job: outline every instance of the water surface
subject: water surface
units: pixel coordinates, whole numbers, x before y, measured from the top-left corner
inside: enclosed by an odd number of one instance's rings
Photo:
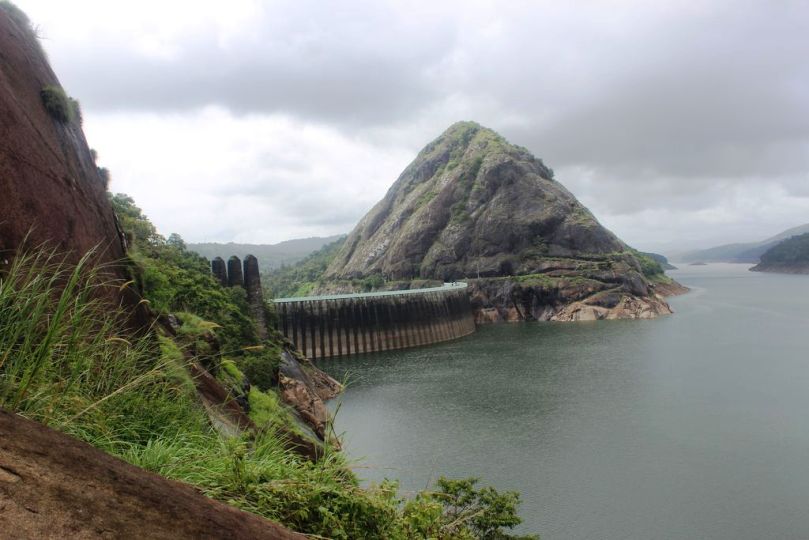
[[[335,427],[345,433],[346,451],[363,465],[356,472],[368,481],[397,477],[404,490],[420,490],[441,474],[457,477],[476,475],[499,488],[521,491],[524,531],[539,532],[544,539],[684,539],[809,538],[809,277],[752,273],[745,266],[715,264],[670,272],[694,292],[670,300],[677,314],[652,321],[603,321],[588,323],[527,323],[484,326],[469,338],[430,347],[327,361],[325,369],[351,382],[342,398]]]

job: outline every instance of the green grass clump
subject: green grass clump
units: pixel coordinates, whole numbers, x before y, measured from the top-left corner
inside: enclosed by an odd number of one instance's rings
[[[629,250],[632,256],[640,263],[641,270],[645,277],[650,278],[664,274],[664,271],[660,263],[655,260],[650,256],[633,249]]]
[[[0,406],[77,435],[107,449],[113,449],[120,440],[144,442],[171,429],[200,429],[207,424],[204,415],[195,405],[196,394],[183,369],[183,358],[169,343],[145,338],[133,339],[125,327],[123,315],[108,306],[103,300],[109,294],[104,272],[89,267],[90,253],[75,266],[68,265],[50,251],[18,255],[0,282]]]
[[[44,107],[53,118],[62,123],[69,123],[81,118],[80,106],[76,100],[68,96],[62,88],[58,86],[48,85],[41,90],[40,94]]]

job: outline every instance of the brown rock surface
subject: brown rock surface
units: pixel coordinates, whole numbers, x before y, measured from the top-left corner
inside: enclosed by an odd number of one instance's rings
[[[76,439],[0,409],[0,537],[20,539],[53,539],[138,538],[161,539],[306,539],[304,535],[296,533],[270,521],[207,498],[189,485],[169,480],[129,464]]]
[[[300,359],[285,349],[281,354],[281,362],[279,366],[278,381],[279,393],[282,401],[294,408],[302,419],[308,424],[322,441],[328,437],[327,429],[331,419],[331,414],[325,405],[326,401],[338,395],[342,390],[342,385],[305,359]],[[335,439],[332,444],[340,444]]]
[[[69,254],[73,261],[97,245],[101,252],[99,259],[104,262],[118,261],[124,257],[125,249],[110,202],[78,120],[62,123],[51,117],[43,105],[40,92],[47,85],[59,86],[59,82],[28,25],[0,8],[0,136],[0,251],[16,251],[30,231],[28,245],[34,246],[47,241],[52,247]]]

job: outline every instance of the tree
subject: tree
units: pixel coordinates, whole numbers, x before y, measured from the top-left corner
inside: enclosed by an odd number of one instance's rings
[[[178,248],[179,249],[184,250],[186,249],[186,245],[184,241],[180,235],[176,233],[171,233],[166,241],[167,245]]]

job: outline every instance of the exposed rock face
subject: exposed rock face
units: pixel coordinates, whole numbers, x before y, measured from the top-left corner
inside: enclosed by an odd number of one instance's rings
[[[529,318],[563,319],[654,316],[671,312],[666,303],[655,295],[634,253],[609,231],[554,178],[552,171],[525,149],[510,144],[493,131],[470,122],[457,123],[422,150],[376,206],[358,223],[326,271],[324,289],[332,282],[376,275],[392,280],[421,278],[449,281],[474,278],[514,277],[510,287],[519,281],[515,276],[540,276],[545,288],[536,289]],[[495,318],[511,320],[505,313],[513,307],[508,295],[480,282],[473,292],[479,319],[486,319],[481,310],[494,308],[500,314]],[[607,299],[615,304],[609,307],[600,305]],[[576,278],[583,282],[569,286]],[[564,278],[568,284],[554,282]]]
[[[288,350],[282,352],[278,376],[280,396],[285,403],[293,407],[299,415],[313,430],[321,440],[325,440],[329,435],[326,430],[331,419],[331,414],[325,406],[325,401],[337,396],[342,390],[342,385],[304,359],[299,359]],[[331,443],[339,445],[339,441],[335,438]]]
[[[242,264],[239,258],[234,255],[229,258],[227,264],[228,286],[237,286],[244,287],[244,281],[242,268]]]
[[[16,415],[0,410],[0,537],[21,539],[112,538],[189,539],[207,538],[306,539],[305,535],[295,533],[273,522],[208,498],[189,485],[169,480],[129,464],[76,439]]]
[[[549,321],[578,321],[612,319],[648,319],[672,312],[669,305],[657,294],[633,295],[619,287],[613,288],[594,280],[561,278],[556,280],[527,280],[523,282],[506,279],[483,279],[470,281],[470,295],[476,322],[480,324],[493,322],[534,320]]]
[[[105,261],[119,260],[124,254],[124,247],[116,228],[114,214],[78,121],[63,123],[51,117],[43,105],[39,92],[47,85],[59,86],[59,82],[49,66],[35,38],[26,25],[9,17],[5,10],[0,9],[0,96],[0,194],[0,250],[16,249],[30,230],[30,243],[35,244],[48,240],[62,250],[73,254],[74,259],[98,244],[106,251]]]
[[[225,261],[220,257],[215,257],[211,262],[211,266],[212,274],[223,287],[228,285],[227,270]]]
[[[327,271],[327,277],[358,277],[379,273],[388,279],[425,278],[452,280],[479,274],[484,277],[535,273],[548,257],[569,257],[584,254],[598,255],[624,251],[627,247],[604,227],[559,183],[551,179],[552,172],[526,150],[510,144],[494,132],[469,121],[454,125],[424,149],[406,169],[384,197],[361,221],[350,235]]]
[[[96,262],[109,263],[120,261],[125,257],[125,245],[103,182],[88,146],[78,119],[62,122],[50,116],[43,104],[40,93],[46,85],[59,86],[58,81],[27,22],[18,16],[11,16],[6,9],[0,8],[0,135],[0,270],[13,256],[28,234],[27,246],[34,247],[44,243],[66,254],[69,261],[74,262],[92,248],[98,247]],[[108,268],[115,278],[127,279],[124,267]],[[110,295],[119,296],[116,286]],[[130,298],[134,306],[137,298]]]
[[[250,314],[256,325],[257,332],[260,339],[264,340],[268,338],[268,331],[263,294],[260,278],[259,266],[256,257],[252,255],[248,255],[244,261],[244,282]]]

